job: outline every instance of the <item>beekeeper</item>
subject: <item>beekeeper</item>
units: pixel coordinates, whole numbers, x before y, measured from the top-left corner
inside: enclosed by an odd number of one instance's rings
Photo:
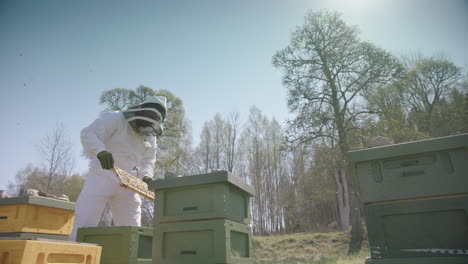
[[[106,203],[109,203],[115,226],[141,226],[141,199],[139,195],[119,185],[118,179],[110,169],[115,166],[141,178],[146,182],[152,179],[156,157],[157,142],[156,137],[162,134],[164,121],[166,116],[167,106],[166,98],[161,96],[151,96],[142,104],[125,110],[105,113],[81,131],[81,140],[85,154],[90,158],[89,174],[77,200],[75,208],[75,221],[70,240],[75,241],[78,227],[95,227],[99,222]]]

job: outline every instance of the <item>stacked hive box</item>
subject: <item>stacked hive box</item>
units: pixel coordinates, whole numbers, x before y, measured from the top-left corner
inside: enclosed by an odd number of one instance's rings
[[[27,197],[17,197],[4,199],[0,199],[0,237],[19,237],[42,238],[50,239],[67,240],[73,226],[74,218],[74,203],[61,201],[43,197],[31,196]]]
[[[0,240],[0,263],[3,264],[99,264],[100,255],[101,251],[101,247],[89,244],[82,244],[71,242],[57,240],[56,241],[38,239],[34,240],[30,239]]]
[[[379,264],[429,264],[443,264],[468,263],[468,134],[459,135],[349,152],[348,156],[355,165],[361,191],[361,199],[364,203],[365,213],[371,250],[371,258],[366,259],[366,263]]]
[[[101,264],[152,264],[152,244],[153,232],[152,228],[127,226],[116,226],[112,227],[102,227],[78,228],[77,241],[101,245],[102,249]]]
[[[99,261],[101,248],[95,245],[79,244],[67,242],[70,233],[73,226],[74,218],[74,203],[66,202],[43,197],[20,197],[0,199],[0,264],[34,263],[38,264],[55,263],[68,263],[99,264]]]
[[[253,263],[251,256],[251,242],[250,215],[249,207],[250,197],[254,195],[253,188],[240,179],[225,171],[219,171],[211,173],[153,181],[149,185],[149,189],[155,190],[155,212],[153,246],[153,264],[169,264],[198,263],[211,264],[234,263],[238,264],[247,263]]]

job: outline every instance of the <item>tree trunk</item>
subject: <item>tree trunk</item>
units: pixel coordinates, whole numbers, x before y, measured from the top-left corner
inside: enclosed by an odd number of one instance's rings
[[[363,231],[361,211],[361,203],[359,197],[358,185],[356,185],[353,178],[351,173],[346,173],[347,175],[350,193],[351,208],[352,208],[350,213],[351,223],[352,228],[351,231],[351,237],[348,252],[350,254],[358,253],[361,249],[363,238]]]
[[[350,208],[348,188],[348,185],[345,170],[342,168],[336,168],[335,171],[335,178],[337,185],[337,196],[338,204],[339,220],[339,224],[342,231],[346,231],[349,230]]]

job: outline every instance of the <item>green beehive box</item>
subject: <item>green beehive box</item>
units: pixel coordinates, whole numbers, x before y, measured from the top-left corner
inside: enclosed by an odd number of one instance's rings
[[[152,249],[153,229],[145,227],[123,226],[115,226],[113,227],[101,227],[79,228],[77,234],[76,242],[82,242],[96,244],[100,245],[102,247],[101,264],[131,264],[135,263],[140,264],[152,264]]]
[[[153,247],[153,264],[181,264],[185,263],[222,264],[249,264],[254,262],[251,256],[251,231],[249,226],[225,219],[215,219],[217,220],[193,221],[171,223],[155,224],[154,229],[155,233]]]
[[[201,219],[224,218],[230,219],[241,223],[250,224],[250,211],[249,209],[250,197],[254,195],[254,189],[249,185],[239,178],[226,171],[218,171],[212,173],[166,179],[159,179],[150,183],[148,188],[155,191],[155,221],[159,223]]]
[[[451,136],[387,146],[348,152],[348,157],[355,165],[359,180],[362,203],[368,203],[395,200],[447,195],[468,193],[468,134]]]
[[[57,240],[61,240],[68,241],[70,236],[66,235],[60,235],[48,234],[36,233],[16,232],[10,232],[8,233],[0,233],[0,238],[19,238],[38,239]]]
[[[365,206],[365,212],[372,260],[394,258],[412,258],[416,259],[425,258],[454,258],[458,261],[462,260],[468,263],[468,194],[441,198],[430,198],[372,204]],[[453,262],[440,262],[444,264]]]

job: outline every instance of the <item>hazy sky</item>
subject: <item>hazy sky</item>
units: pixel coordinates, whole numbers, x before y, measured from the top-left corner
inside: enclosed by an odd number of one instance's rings
[[[167,89],[183,100],[187,118],[191,121],[194,141],[198,141],[204,121],[212,119],[216,112],[226,115],[234,109],[240,111],[243,122],[247,119],[249,108],[254,104],[266,115],[282,122],[287,118],[286,90],[281,83],[281,72],[272,66],[271,59],[275,52],[288,44],[291,32],[302,23],[307,10],[317,11],[325,8],[341,12],[348,25],[357,25],[361,31],[361,37],[397,55],[419,52],[427,56],[442,52],[460,66],[468,66],[468,0],[338,0],[332,1],[300,0],[212,0],[162,1],[136,0],[130,1],[38,0],[0,0],[0,63],[1,115],[0,148],[1,164],[0,189],[4,189],[8,181],[13,181],[15,173],[29,164],[40,165],[41,158],[37,150],[37,143],[61,122],[73,144],[77,172],[85,173],[88,161],[81,157],[80,130],[95,119],[104,106],[97,103],[102,91],[114,88],[135,88],[141,84],[156,89]]]

